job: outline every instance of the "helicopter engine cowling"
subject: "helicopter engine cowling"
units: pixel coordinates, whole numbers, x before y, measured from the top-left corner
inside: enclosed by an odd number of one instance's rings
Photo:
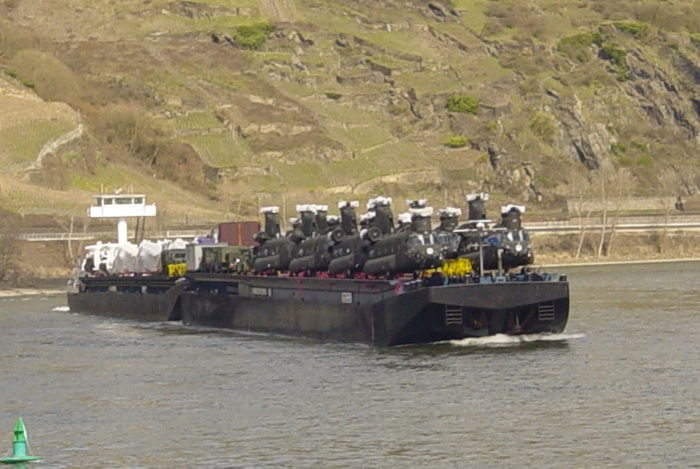
[[[361,271],[364,264],[367,258],[367,247],[372,243],[361,236],[361,235],[358,234],[346,237],[340,242],[334,245],[332,252],[332,259],[329,264],[328,272],[332,274],[338,274],[346,272],[356,272]]]
[[[378,241],[368,247],[368,258],[363,267],[363,272],[368,275],[376,276],[389,274],[390,275],[410,273],[426,269],[439,267],[444,261],[443,249],[437,242],[437,237],[433,234],[424,235],[411,232],[402,232],[396,234],[383,237]]]
[[[254,255],[253,266],[253,270],[259,273],[269,271],[284,271],[288,270],[291,259],[291,250],[294,244],[290,238],[285,237],[271,240],[266,242],[260,246],[256,247]]]

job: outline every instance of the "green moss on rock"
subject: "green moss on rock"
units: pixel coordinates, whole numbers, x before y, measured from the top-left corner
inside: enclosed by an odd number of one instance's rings
[[[449,112],[461,112],[476,115],[479,109],[479,103],[477,98],[469,95],[465,95],[453,94],[447,101],[446,106]]]

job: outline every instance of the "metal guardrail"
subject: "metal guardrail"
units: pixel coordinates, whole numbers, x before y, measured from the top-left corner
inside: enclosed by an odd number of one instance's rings
[[[679,216],[671,215],[666,223],[665,216],[648,216],[620,217],[614,226],[612,220],[608,220],[605,226],[606,230],[610,230],[614,228],[619,231],[654,230],[667,229],[671,230],[688,229],[700,229],[700,215]],[[573,233],[581,231],[581,224],[587,230],[601,230],[603,226],[601,218],[596,217],[587,220],[582,218],[580,225],[578,219],[529,222],[525,221],[523,224],[524,228],[533,233]],[[30,241],[69,241],[92,240],[102,238],[113,239],[116,234],[113,230],[104,232],[70,233],[65,232],[41,233],[25,233],[18,235],[18,238]],[[196,237],[205,235],[211,230],[203,229],[174,229],[160,232],[148,237],[158,239],[169,238],[167,239],[192,239]],[[135,232],[131,231],[128,235],[130,239],[134,238]]]
[[[569,233],[580,232],[582,228],[589,231],[601,230],[604,225],[606,230],[627,231],[650,230],[658,230],[667,229],[671,230],[690,229],[700,229],[700,216],[672,216],[667,219],[663,216],[645,216],[641,217],[627,217],[621,218],[616,221],[610,219],[603,225],[602,221],[598,218],[578,220],[579,219],[536,222],[523,222],[524,228],[533,233],[541,232],[562,233]]]
[[[588,219],[584,218],[580,220],[580,224],[577,218],[566,220],[556,220],[536,222],[524,222],[524,225],[531,229],[558,227],[580,227],[580,225],[588,226],[602,226],[602,221],[600,217],[593,217]],[[617,225],[630,225],[663,226],[665,223],[665,216],[630,216],[626,217],[620,217],[617,221]],[[677,224],[700,225],[700,215],[677,216],[673,215],[668,218],[668,225]],[[606,225],[612,225],[613,217],[608,217]]]
[[[68,241],[93,240],[103,238],[114,238],[116,234],[113,230],[108,232],[102,232],[70,233],[64,232],[42,233],[23,233],[18,235],[17,238],[29,241]],[[150,237],[160,239],[164,238],[171,239],[190,239],[207,234],[207,230],[174,230],[157,233]],[[127,234],[129,239],[133,239],[135,235],[134,231]]]

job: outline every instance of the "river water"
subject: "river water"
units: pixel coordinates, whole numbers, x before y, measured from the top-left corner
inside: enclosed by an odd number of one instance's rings
[[[36,468],[393,468],[619,468],[700,467],[700,290],[700,263],[678,263],[556,269],[569,274],[572,288],[571,318],[565,335],[519,339],[499,337],[417,347],[383,349],[191,328],[176,324],[143,324],[67,313],[63,296],[0,298],[0,453],[10,448],[13,420],[22,415],[30,436],[31,451],[45,459]]]

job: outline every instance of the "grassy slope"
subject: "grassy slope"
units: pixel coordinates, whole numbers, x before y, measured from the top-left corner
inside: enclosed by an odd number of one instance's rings
[[[452,0],[451,5],[459,16],[434,14],[423,2],[381,2],[338,0],[193,1],[189,2],[125,0],[114,4],[89,0],[60,0],[52,10],[25,0],[7,15],[14,22],[53,39],[47,46],[79,78],[105,94],[105,98],[84,97],[99,118],[101,108],[113,102],[139,103],[150,116],[158,117],[170,139],[190,144],[207,165],[219,171],[215,200],[189,194],[152,178],[142,163],[130,165],[128,170],[114,168],[98,157],[87,172],[84,164],[65,164],[69,182],[63,193],[132,183],[164,204],[180,195],[182,202],[173,202],[172,213],[186,213],[188,204],[205,218],[224,212],[241,199],[281,203],[281,193],[287,193],[287,203],[311,197],[331,202],[335,197],[322,189],[364,190],[407,196],[436,196],[449,188],[450,203],[458,204],[464,191],[490,189],[500,197],[520,197],[529,190],[521,183],[524,163],[535,168],[538,190],[552,198],[567,191],[566,175],[577,163],[564,156],[559,136],[562,126],[549,128],[538,112],[555,116],[577,100],[591,128],[597,123],[608,127],[625,149],[610,155],[612,167],[626,167],[634,174],[640,194],[655,190],[647,182],[668,166],[655,152],[677,155],[673,163],[695,169],[685,156],[693,141],[676,143],[667,135],[649,133],[647,123],[633,128],[642,115],[639,104],[631,101],[611,62],[592,57],[580,62],[557,51],[556,43],[579,32],[594,31],[613,20],[659,19],[643,8],[664,2],[593,2],[573,5],[562,0],[529,1]],[[694,59],[697,55],[685,22],[652,25],[653,35],[642,39],[615,29],[608,40],[630,51],[636,50],[670,74],[677,83],[685,84],[667,51],[670,44]],[[277,22],[278,30],[255,52],[229,46],[222,38],[234,36],[236,27],[262,21]],[[445,99],[455,92],[477,97],[483,105],[477,117],[449,114],[444,108]],[[0,153],[18,146],[7,135],[55,135],[37,121],[35,130],[21,134],[0,122]],[[509,152],[498,172],[485,163],[485,142],[496,141]],[[441,144],[454,134],[468,137],[475,149],[448,149]],[[29,159],[41,142],[33,138],[5,162]],[[19,200],[4,205],[34,211],[43,203]],[[105,151],[99,135],[85,146],[98,155]],[[561,97],[557,103],[548,98],[552,91]],[[14,66],[7,56],[5,70]],[[212,43],[212,32],[222,43]],[[241,205],[253,210],[255,202]]]
[[[90,205],[90,196],[105,188],[109,190],[133,185],[136,189],[146,190],[152,195],[151,200],[157,202],[163,211],[180,220],[190,213],[193,205],[198,205],[198,216],[191,217],[191,222],[216,220],[222,216],[220,211],[207,209],[207,201],[201,197],[194,197],[163,181],[154,180],[133,167],[98,161],[91,174],[76,170],[71,173],[69,184],[62,190],[53,189],[42,184],[33,184],[30,175],[24,171],[35,162],[38,153],[45,144],[77,127],[78,115],[65,104],[44,102],[24,90],[11,80],[0,80],[0,105],[5,111],[0,119],[0,164],[4,169],[0,175],[0,208],[25,214],[55,215],[61,217],[69,216],[74,213],[82,214],[85,206]],[[70,152],[61,155],[67,160],[76,155]]]

